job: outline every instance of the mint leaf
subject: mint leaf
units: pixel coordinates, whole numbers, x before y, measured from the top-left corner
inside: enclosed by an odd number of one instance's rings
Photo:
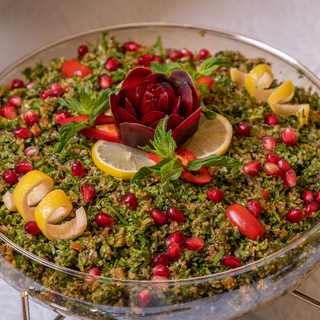
[[[72,121],[62,126],[61,126],[59,130],[60,142],[60,144],[56,152],[59,153],[60,153],[67,142],[79,131],[91,125],[87,122],[78,122]]]
[[[204,60],[204,61],[201,65],[198,70],[197,70],[200,76],[200,77],[207,76],[211,75],[213,70],[214,70],[221,66],[228,68],[229,68],[234,65],[233,64],[224,60],[224,59],[221,58],[211,57]]]
[[[162,45],[161,36],[158,36],[157,41],[154,47],[155,47],[155,50],[158,51],[159,55],[161,55],[162,57],[163,53],[163,49]]]
[[[206,97],[210,94],[210,91],[207,86],[207,83],[203,83],[203,84],[198,85],[198,87],[201,93],[201,97],[202,99]]]
[[[170,180],[172,181],[176,180],[181,176],[182,170],[181,168],[176,168],[178,169],[173,169],[171,173],[171,177]]]
[[[208,167],[212,166],[221,167],[232,168],[236,168],[240,166],[240,162],[239,161],[227,156],[219,156],[215,154],[213,154],[205,158],[193,160],[189,162],[188,161],[187,170],[191,171],[195,171],[199,170],[202,166]]]
[[[216,117],[217,116],[215,112],[211,110],[207,109],[209,110],[202,110],[202,112],[208,120],[214,120]]]
[[[56,99],[56,101],[63,106],[65,106],[69,109],[73,111],[78,115],[87,115],[88,113],[87,109],[78,101],[76,99],[72,98],[62,99],[64,98],[60,98]]]
[[[222,249],[220,249],[218,254],[214,257],[213,261],[213,265],[216,266],[217,264],[222,258],[225,252],[223,247]]]
[[[171,178],[174,165],[177,159],[173,159],[166,164],[164,165],[160,168],[161,176],[161,186],[164,194],[166,194]]]
[[[87,82],[85,88],[80,91],[79,96],[79,101],[84,107],[88,112],[88,115],[92,110],[92,109],[94,98],[94,94],[90,87],[89,82]]]
[[[178,62],[174,62],[166,64],[161,63],[151,62],[151,69],[156,73],[163,73],[167,74],[174,70],[184,69],[184,67],[179,63]]]
[[[145,166],[140,168],[134,175],[131,179],[130,182],[132,182],[132,183],[142,179],[146,176],[153,172],[159,176],[161,175],[161,167],[169,162],[169,160],[161,160],[161,161],[152,166],[149,167]]]

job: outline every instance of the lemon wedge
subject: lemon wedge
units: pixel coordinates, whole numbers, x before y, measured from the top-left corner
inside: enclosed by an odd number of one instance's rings
[[[293,84],[291,80],[287,80],[278,87],[276,89],[270,96],[267,101],[272,111],[279,115],[287,117],[293,115],[298,117],[300,124],[307,124],[310,109],[309,104],[283,104],[286,102],[290,101],[294,95],[295,90]]]
[[[80,236],[85,230],[87,226],[87,219],[85,211],[82,207],[76,210],[76,217],[72,220],[59,225],[50,224],[50,219],[58,222],[70,214],[72,209],[72,205],[64,191],[58,189],[47,194],[40,202],[36,208],[35,213],[35,220],[42,233],[49,239],[53,241],[58,240],[71,240]],[[52,216],[56,217],[53,220]]]
[[[53,180],[46,174],[42,172],[36,170],[32,170],[22,177],[18,183],[13,193],[14,202],[20,214],[25,221],[35,221],[34,214],[35,210],[34,206],[53,189]]]
[[[247,90],[250,95],[256,98],[256,100],[263,102],[267,101],[268,97],[276,90],[274,89],[267,89],[273,81],[273,74],[270,67],[265,64],[260,64],[250,70],[245,80],[245,85]]]
[[[232,126],[226,118],[219,114],[217,116],[214,120],[208,120],[202,113],[199,122],[198,130],[192,137],[187,140],[183,146],[185,148],[192,152],[197,158],[203,158],[208,156],[212,154],[216,154],[221,156],[225,154],[231,142],[233,134]]]
[[[151,166],[155,164],[148,156],[147,152],[134,148],[118,143],[110,142],[102,140],[98,140],[93,147],[92,152],[92,157],[94,162],[98,168],[107,173],[115,177],[126,179],[131,179],[136,172],[143,166]]]
[[[8,191],[4,194],[3,199],[3,201],[8,210],[13,211],[17,211],[17,209],[14,199],[13,194],[12,194]]]

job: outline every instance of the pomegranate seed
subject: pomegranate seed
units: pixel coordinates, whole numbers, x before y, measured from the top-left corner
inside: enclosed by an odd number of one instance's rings
[[[24,155],[30,157],[30,158],[34,156],[38,155],[39,151],[39,148],[35,146],[31,146],[27,147],[24,151]]]
[[[266,124],[268,124],[270,126],[274,126],[278,124],[279,122],[279,116],[277,114],[273,113],[269,114],[265,117]]]
[[[33,166],[32,163],[27,160],[18,160],[16,164],[15,165],[15,171],[17,174],[21,174],[21,173],[25,174],[33,170]]]
[[[83,198],[84,202],[90,202],[95,196],[96,195],[96,191],[94,185],[90,183],[83,183],[85,184],[81,185],[81,191]]]
[[[112,226],[114,223],[114,218],[110,215],[106,213],[100,212],[95,215],[95,221],[98,226],[103,228]]]
[[[51,89],[46,89],[42,91],[40,97],[41,95],[42,100],[46,100],[48,97],[52,97],[53,95],[53,93]]]
[[[257,199],[251,199],[247,201],[247,209],[256,217],[258,217],[261,213],[261,205],[259,200]]]
[[[184,247],[189,250],[192,251],[198,251],[202,248],[204,244],[204,240],[200,237],[199,236],[195,236],[188,239],[184,242]]]
[[[33,86],[34,84],[34,82],[31,82],[27,84],[26,87],[26,88],[30,90]]]
[[[70,113],[67,111],[63,111],[59,112],[59,113],[55,115],[55,122],[58,124],[60,124],[62,120],[68,118],[72,117],[71,113]]]
[[[77,160],[73,163],[72,168],[72,173],[73,177],[77,176],[81,179],[84,175],[85,171],[83,164],[78,160]]]
[[[109,76],[105,74],[102,74],[99,79],[99,82],[101,89],[105,90],[106,89],[110,88],[113,82],[112,78]]]
[[[315,199],[314,195],[312,191],[303,191],[302,194],[302,196],[306,203],[310,203],[315,201]]]
[[[151,291],[148,289],[142,289],[138,294],[136,298],[137,300],[137,306],[141,308],[144,308],[148,306],[150,302],[151,298]]]
[[[18,108],[22,105],[22,101],[21,97],[13,95],[12,95],[8,97],[7,103],[8,103],[13,106],[13,107]]]
[[[137,52],[139,48],[139,46],[134,42],[126,42],[128,43],[124,43],[123,48],[123,52],[125,53],[129,51],[129,52],[132,51]]]
[[[308,205],[306,207],[305,211],[306,215],[310,215],[311,213],[319,211],[320,207],[319,203],[315,202],[310,202],[312,203],[308,203]]]
[[[85,55],[89,51],[88,46],[84,45],[80,45],[82,46],[79,46],[78,51],[78,57],[80,58]]]
[[[111,57],[105,62],[104,66],[104,70],[105,68],[106,70],[111,72],[116,70],[119,66],[119,62],[117,61],[115,57]]]
[[[167,255],[169,259],[169,260],[174,261],[178,261],[180,258],[180,248],[178,244],[174,242],[167,247]]]
[[[134,209],[137,205],[137,199],[135,195],[136,194],[131,193],[127,193],[127,195],[126,193],[122,199],[122,202],[129,204],[130,209]]]
[[[240,267],[241,265],[241,260],[240,260],[237,258],[228,254],[224,254],[222,258],[222,264],[226,267],[233,268]]]
[[[159,288],[164,289],[169,287],[169,284],[167,283],[158,283],[156,284],[152,284],[152,287],[155,288]],[[152,276],[151,279],[151,281],[168,281],[168,279],[164,277],[160,276]]]
[[[273,151],[277,144],[277,143],[274,137],[270,136],[266,135],[268,136],[264,136],[262,142],[262,147],[267,151]]]
[[[101,272],[102,273],[100,269],[96,268],[92,268],[87,271],[86,270],[86,274],[92,275],[95,276],[101,276]],[[96,281],[97,280],[93,277],[85,277],[85,281],[88,283],[91,283]]]
[[[291,169],[284,172],[284,178],[283,176],[284,182],[285,184],[290,187],[295,187],[297,183],[297,179],[296,174],[294,170]]]
[[[157,224],[161,226],[167,223],[167,219],[165,213],[162,212],[156,209],[153,209],[150,215],[151,215],[151,216],[155,222]]]
[[[14,120],[17,116],[16,108],[8,103],[5,103],[3,107],[3,108],[2,112],[4,117],[9,120]]]
[[[167,217],[171,220],[174,221],[180,222],[184,222],[185,219],[181,212],[178,208],[174,207],[168,207],[167,211],[166,212]]]
[[[158,265],[154,267],[152,271],[154,276],[160,276],[168,278],[169,276],[169,271],[167,266],[163,265]]]
[[[19,175],[18,178],[18,183],[21,179],[25,174],[24,174],[23,173]]]
[[[202,49],[199,51],[199,55],[201,59],[206,59],[210,54],[208,50],[206,49]]]
[[[272,163],[266,162],[264,166],[264,172],[268,175],[274,177],[274,178],[282,176],[283,173],[282,172],[276,164]]]
[[[219,67],[219,69],[223,72],[227,72],[229,69],[225,67]]]
[[[172,48],[169,52],[169,57],[174,63],[177,59],[181,59],[183,56],[183,55],[180,51],[173,49]]]
[[[12,82],[11,90],[12,89],[24,88],[24,83],[23,81],[18,79],[14,79]]]
[[[159,63],[163,63],[163,58],[160,56],[157,55],[153,56],[153,57],[151,61],[154,62]]]
[[[50,89],[52,92],[52,96],[55,97],[62,97],[64,93],[64,92],[60,85],[56,83],[53,83],[50,88]]]
[[[247,163],[243,166],[243,170],[246,175],[253,176],[257,174],[262,166],[262,163],[258,160],[253,160]]]
[[[287,213],[286,217],[288,221],[292,223],[297,222],[302,218],[302,210],[300,209],[292,209]]]
[[[27,233],[32,235],[37,234],[40,230],[36,222],[34,221],[31,221],[27,222],[24,226],[24,228]]]
[[[170,234],[169,235],[166,239],[165,241],[166,243],[166,245],[168,248],[171,243],[176,243],[180,246],[181,245],[185,242],[185,238],[182,232],[178,230]]]
[[[296,144],[296,137],[294,129],[289,127],[284,129],[281,135],[281,140],[288,146],[290,146]]]
[[[266,162],[272,163],[276,165],[278,165],[279,160],[280,160],[279,156],[275,153],[268,153],[266,158]]]
[[[317,202],[320,203],[320,190],[316,193],[316,197],[315,197]]]
[[[32,135],[32,134],[29,129],[22,127],[17,127],[13,129],[13,134],[20,138],[25,140],[31,137]]]
[[[38,119],[38,115],[37,114],[33,109],[31,109],[27,110],[24,114],[24,120],[27,126],[31,127],[36,123]]]
[[[251,126],[246,122],[244,122],[240,124],[239,125],[237,129],[237,133],[243,136],[245,136],[249,135],[251,130]]]
[[[290,169],[290,163],[285,159],[280,159],[278,163],[278,165],[281,171],[284,172]]]
[[[207,191],[207,195],[208,199],[216,203],[219,203],[223,201],[224,199],[224,192],[222,190],[218,189],[211,189]]]
[[[152,261],[153,265],[167,265],[168,263],[168,257],[167,255],[163,253],[160,253],[156,255],[152,258]]]
[[[200,59],[199,62],[196,67],[196,70],[198,70],[204,61],[204,59]]]
[[[149,67],[147,66],[149,66],[151,62],[153,57],[152,56],[151,54],[147,54],[143,55],[139,58],[138,63],[141,66]]]
[[[184,48],[182,49],[181,50],[182,55],[191,58],[189,59],[193,59],[193,54],[188,50]]]
[[[18,181],[18,175],[13,171],[9,170],[5,170],[3,173],[2,177],[5,182],[11,185],[16,184]]]

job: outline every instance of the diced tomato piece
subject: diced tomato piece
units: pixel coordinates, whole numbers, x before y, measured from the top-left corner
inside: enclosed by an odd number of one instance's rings
[[[89,122],[89,117],[86,115],[79,115],[81,116],[77,116],[64,119],[59,122],[63,125],[72,121],[79,122]],[[109,116],[102,114],[95,119],[95,124],[97,125],[110,124],[114,122],[112,116]]]
[[[99,140],[103,140],[111,142],[115,142],[120,143],[116,129],[114,124],[103,124],[105,125],[100,125],[96,127],[87,127],[77,132],[88,137],[90,137]]]
[[[207,88],[208,88],[210,91],[213,85],[214,85],[215,81],[213,78],[209,77],[201,77],[199,78],[198,79],[197,84],[200,85],[206,83]]]
[[[66,60],[62,66],[61,70],[63,74],[66,78],[73,78],[74,73],[77,77],[83,78],[92,73],[92,70],[88,67],[77,61],[71,60]]]
[[[182,170],[182,174],[180,175],[184,178],[183,179],[189,182],[200,184],[204,183],[208,183],[212,178],[207,168],[203,167],[198,170],[198,175],[195,175],[190,172],[186,170]],[[194,160],[197,158],[188,150],[184,148],[180,147],[176,150],[176,157],[180,159],[181,160],[183,165],[187,165],[189,161]],[[162,160],[162,159],[151,153],[148,153],[149,158],[155,162],[157,163]]]

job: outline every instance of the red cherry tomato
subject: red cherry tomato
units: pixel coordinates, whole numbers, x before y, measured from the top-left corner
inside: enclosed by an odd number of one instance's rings
[[[201,184],[204,183],[208,183],[212,178],[207,168],[203,167],[198,170],[199,175],[194,175],[190,172],[186,170],[182,170],[181,177],[182,175],[183,179],[189,182]],[[189,161],[194,160],[197,158],[188,150],[184,148],[180,147],[176,150],[176,157],[180,159],[185,167]],[[148,153],[150,159],[157,163],[162,160],[162,159],[151,153]]]
[[[99,140],[104,140],[106,141],[120,143],[116,129],[115,125],[113,124],[103,124],[105,125],[100,125],[96,127],[87,127],[77,132],[85,136],[93,138]]]
[[[83,78],[93,72],[92,71],[89,67],[88,67],[84,65],[77,61],[72,60],[69,60],[65,61],[61,69],[61,70],[63,74],[66,78],[72,78],[75,73],[77,77]]]
[[[209,77],[202,77],[198,78],[197,84],[200,85],[206,83],[208,89],[211,90],[212,86],[214,85],[215,81],[213,78]]]
[[[240,232],[252,240],[256,241],[258,236],[260,240],[264,235],[264,230],[261,224],[253,214],[245,207],[239,204],[235,204],[228,207],[226,211],[226,214],[231,223],[235,226],[239,228]]]

